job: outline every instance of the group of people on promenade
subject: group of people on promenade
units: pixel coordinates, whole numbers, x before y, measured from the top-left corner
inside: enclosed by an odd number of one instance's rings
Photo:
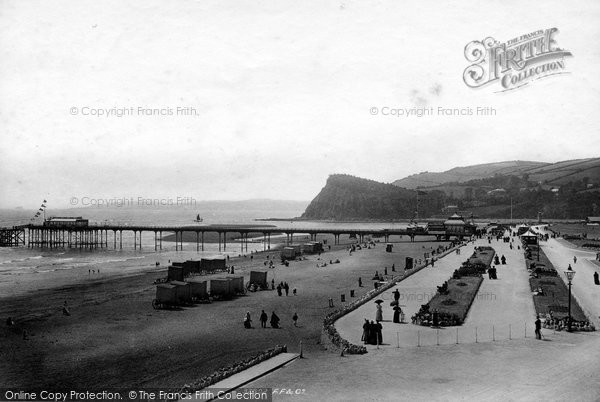
[[[382,326],[380,322],[375,323],[374,321],[370,321],[366,318],[363,327],[363,332],[361,340],[366,344],[376,345],[380,345],[383,343],[382,334]]]
[[[280,322],[281,320],[273,310],[270,319],[267,313],[262,309],[259,319],[261,324],[261,328],[267,328],[267,321],[269,321],[271,327],[276,329],[280,328]],[[248,329],[252,327],[252,321],[250,312],[248,311],[244,318],[244,327]],[[298,314],[297,315],[296,311],[292,317],[294,327],[297,326]]]

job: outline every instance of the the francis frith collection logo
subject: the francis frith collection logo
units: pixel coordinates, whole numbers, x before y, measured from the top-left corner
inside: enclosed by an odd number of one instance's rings
[[[522,35],[505,42],[501,43],[490,36],[482,41],[473,41],[467,44],[464,51],[466,59],[471,63],[464,71],[463,78],[466,85],[473,88],[478,88],[491,83],[498,82],[501,87],[498,92],[516,89],[528,84],[535,80],[558,74],[566,73],[565,68],[565,57],[572,56],[570,52],[558,47],[554,36],[558,33],[558,28],[551,28]]]

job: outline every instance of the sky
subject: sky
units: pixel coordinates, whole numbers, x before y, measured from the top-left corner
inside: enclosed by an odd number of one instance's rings
[[[0,1],[0,207],[37,207],[44,198],[53,207],[82,206],[82,199],[152,198],[156,199],[237,200],[257,198],[310,200],[321,190],[330,174],[344,173],[388,183],[421,171],[444,171],[454,167],[509,160],[557,161],[599,156],[600,49],[594,42],[600,35],[600,1],[494,1],[482,6],[482,2],[386,1],[136,1]],[[466,86],[462,74],[470,64],[464,53],[467,43],[492,36],[501,43],[528,33],[555,27],[560,30],[553,36],[558,46],[573,53],[564,60],[566,73],[537,80],[521,88],[504,92],[497,82],[477,89]],[[476,109],[493,107],[495,115],[439,115],[439,109]],[[390,115],[392,109],[432,108],[437,113],[423,117]]]

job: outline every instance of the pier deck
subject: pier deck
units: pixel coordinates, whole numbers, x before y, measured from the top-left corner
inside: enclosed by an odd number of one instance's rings
[[[204,251],[204,233],[218,233],[219,251],[227,249],[226,233],[239,233],[241,248],[247,250],[250,234],[263,234],[264,250],[270,249],[271,234],[286,234],[286,244],[292,244],[294,234],[308,234],[311,241],[316,241],[319,234],[334,235],[334,244],[339,244],[341,235],[347,235],[355,237],[358,241],[363,242],[366,236],[382,237],[387,243],[391,236],[409,236],[412,242],[416,236],[428,236],[435,235],[440,239],[440,234],[430,234],[426,231],[416,231],[412,229],[377,229],[335,228],[301,228],[266,226],[255,226],[222,224],[200,225],[168,226],[113,224],[92,224],[85,226],[55,225],[51,226],[35,224],[29,224],[7,229],[0,229],[2,245],[12,246],[25,245],[29,247],[54,248],[84,248],[89,249],[108,248],[111,243],[114,249],[123,249],[123,232],[133,232],[134,244],[134,249],[142,248],[142,234],[149,233],[154,234],[154,250],[162,250],[162,243],[163,233],[174,233],[176,250],[183,250],[183,232],[189,232],[196,233],[196,251]]]

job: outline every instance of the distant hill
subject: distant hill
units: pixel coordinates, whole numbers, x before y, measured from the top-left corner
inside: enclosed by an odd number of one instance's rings
[[[540,211],[545,218],[566,219],[582,219],[588,216],[600,216],[600,157],[551,163],[515,161],[455,168],[443,173],[422,173],[388,184],[346,175],[331,175],[325,186],[309,205],[301,218],[325,220],[388,220],[413,218],[417,209],[419,218],[446,216],[448,210],[459,210],[483,218],[522,218],[535,218]],[[402,183],[411,188],[400,187],[398,183]]]
[[[524,161],[510,161],[484,164],[461,167],[457,167],[444,172],[424,172],[412,175],[393,182],[394,185],[410,189],[419,188],[435,188],[450,183],[456,185],[473,180],[488,178],[499,175],[506,176],[526,176],[528,180],[549,185],[560,185],[585,178],[600,178],[600,158],[585,159],[564,161],[555,163]]]
[[[559,186],[570,182],[574,182],[580,180],[586,180],[590,182],[600,182],[600,158],[592,158],[588,159],[584,159],[564,161],[534,168],[522,172],[528,175],[530,181],[540,182],[545,185]]]
[[[417,191],[400,188],[391,184],[387,184],[343,174],[336,174],[329,177],[324,188],[320,192],[309,204],[301,219],[332,220],[378,220],[405,219],[413,217],[417,208]],[[442,200],[433,193],[419,192],[419,213],[430,214],[440,209],[443,205]]]

